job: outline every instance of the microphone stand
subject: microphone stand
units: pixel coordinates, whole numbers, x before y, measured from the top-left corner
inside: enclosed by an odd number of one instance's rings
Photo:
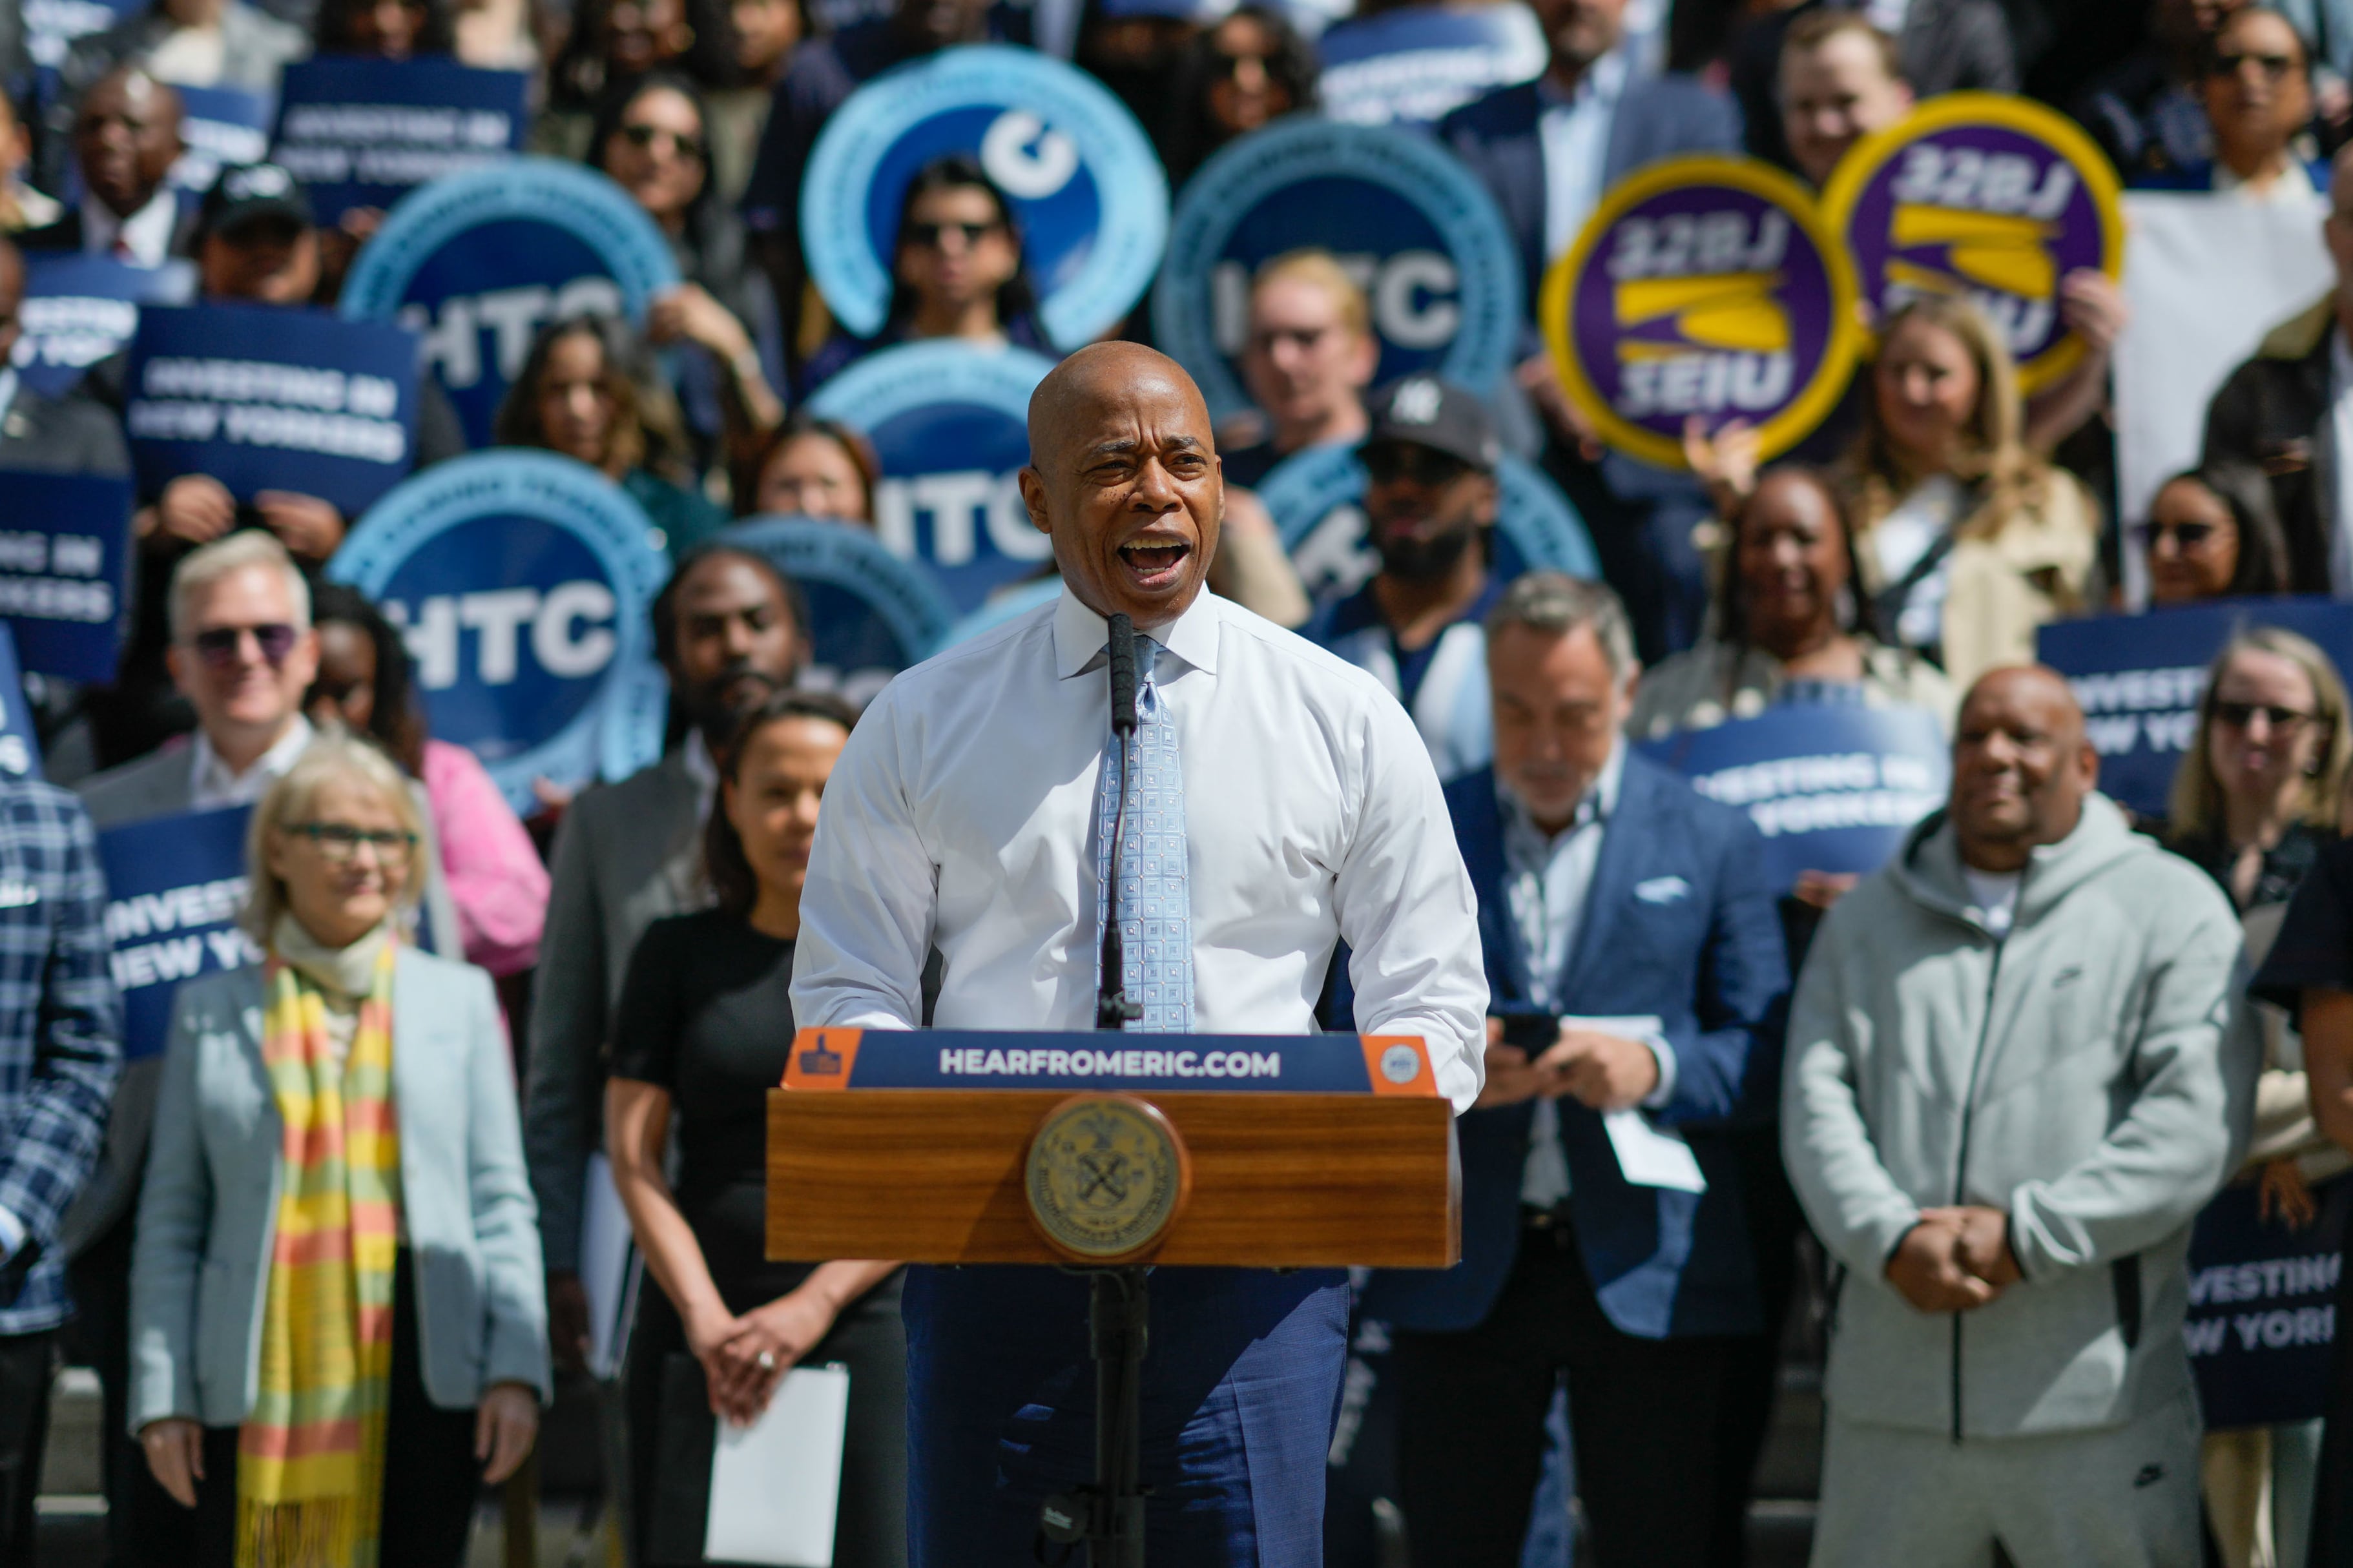
[[[1073,1269],[1090,1280],[1090,1340],[1096,1373],[1095,1480],[1074,1493],[1050,1496],[1039,1511],[1045,1539],[1061,1544],[1085,1543],[1090,1568],[1145,1568],[1145,1493],[1140,1477],[1142,1384],[1148,1321],[1147,1269],[1139,1266]],[[1125,992],[1118,892],[1125,802],[1132,783],[1138,690],[1133,620],[1123,613],[1108,618],[1107,658],[1111,727],[1121,752],[1121,777],[1109,851],[1096,1027],[1115,1032],[1141,1016],[1142,1009]]]

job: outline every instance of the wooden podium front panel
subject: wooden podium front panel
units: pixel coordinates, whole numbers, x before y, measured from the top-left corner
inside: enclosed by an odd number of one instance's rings
[[[1163,1247],[1141,1261],[1175,1266],[1445,1268],[1460,1259],[1459,1171],[1451,1106],[1443,1098],[1156,1091],[1140,1095],[1170,1118],[1191,1154],[1192,1195]],[[1034,1230],[1023,1189],[1024,1155],[1033,1131],[1070,1091],[908,1089],[818,1094],[779,1089],[769,1092],[766,1255],[772,1259],[895,1258],[912,1262],[1062,1264]]]

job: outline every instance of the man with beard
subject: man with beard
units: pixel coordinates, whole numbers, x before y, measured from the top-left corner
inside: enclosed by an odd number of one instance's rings
[[[1409,709],[1444,783],[1488,763],[1493,749],[1482,620],[1501,590],[1491,571],[1490,534],[1498,514],[1500,446],[1486,410],[1472,395],[1446,382],[1418,374],[1387,388],[1374,398],[1366,440],[1358,450],[1368,477],[1363,500],[1367,542],[1380,557],[1381,568],[1362,588],[1321,611],[1303,634],[1374,676]]]
[[[589,790],[570,805],[554,847],[552,889],[530,1027],[524,1108],[526,1148],[547,1267],[551,1346],[560,1370],[582,1371],[589,1341],[589,1306],[578,1269],[583,1190],[589,1154],[600,1146],[607,1035],[630,953],[645,927],[658,918],[693,910],[709,901],[699,865],[701,828],[716,784],[713,748],[725,745],[736,718],[794,679],[807,652],[805,612],[797,590],[763,556],[714,543],[689,553],[655,601],[651,612],[656,653],[668,674],[672,702],[691,728],[659,763],[615,785]]]

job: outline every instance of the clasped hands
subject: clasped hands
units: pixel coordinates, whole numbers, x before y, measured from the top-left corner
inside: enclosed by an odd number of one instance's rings
[[[1984,1205],[1926,1208],[1885,1264],[1885,1277],[1911,1304],[1925,1313],[1968,1311],[1988,1304],[2023,1278],[2009,1240],[2007,1214]]]
[[[1563,1024],[1556,1042],[1532,1059],[1525,1049],[1503,1042],[1503,1020],[1488,1018],[1484,1084],[1474,1106],[1487,1108],[1566,1095],[1598,1111],[1612,1111],[1638,1105],[1657,1089],[1660,1075],[1657,1057],[1642,1041]]]
[[[712,1413],[737,1426],[749,1426],[764,1413],[780,1380],[831,1330],[837,1313],[831,1304],[810,1289],[797,1289],[738,1317],[726,1316],[723,1309],[687,1325],[691,1350],[704,1368]]]

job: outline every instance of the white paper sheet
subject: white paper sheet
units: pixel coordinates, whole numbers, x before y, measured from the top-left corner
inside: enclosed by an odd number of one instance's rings
[[[786,1373],[763,1415],[748,1428],[720,1422],[712,1468],[704,1556],[714,1563],[773,1565],[776,1568],[831,1568],[849,1386],[848,1368],[833,1363],[821,1367],[797,1367]]]
[[[584,1184],[578,1257],[581,1280],[590,1303],[591,1343],[588,1359],[591,1373],[602,1380],[616,1376],[626,1331],[634,1260],[632,1233],[627,1213],[617,1193],[607,1155],[597,1152],[590,1155]]]
[[[1604,1113],[1602,1121],[1625,1179],[1632,1184],[1697,1193],[1706,1190],[1706,1182],[1686,1141],[1678,1132],[1654,1126],[1639,1108]],[[1662,1033],[1662,1021],[1656,1016],[1567,1016],[1560,1020],[1564,1026],[1645,1041]]]

